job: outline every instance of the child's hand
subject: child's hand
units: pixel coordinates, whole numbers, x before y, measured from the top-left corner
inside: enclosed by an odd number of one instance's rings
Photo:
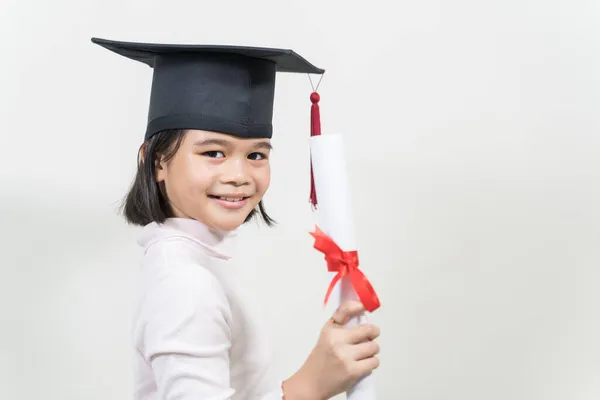
[[[350,301],[342,304],[334,314],[331,320],[323,327],[317,344],[300,370],[283,385],[287,400],[319,400],[328,399],[351,388],[356,381],[368,374],[379,366],[379,361],[376,356],[379,352],[379,344],[373,340],[379,336],[379,328],[370,324],[364,324],[346,328],[342,326],[352,317],[360,315],[364,310],[363,305],[359,302]]]

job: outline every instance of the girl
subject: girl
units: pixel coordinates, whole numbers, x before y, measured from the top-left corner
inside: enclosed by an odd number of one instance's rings
[[[352,384],[378,367],[378,328],[372,325],[344,328],[345,321],[363,311],[362,303],[345,302],[323,327],[318,342],[296,373],[282,381],[273,380],[269,373],[269,344],[264,341],[263,328],[251,311],[250,300],[237,287],[236,277],[227,262],[230,257],[228,246],[236,229],[257,216],[269,225],[273,224],[261,201],[270,183],[269,155],[271,148],[273,98],[276,72],[324,73],[293,52],[274,49],[222,46],[165,45],[118,42],[92,38],[93,42],[121,55],[145,63],[154,69],[148,122],[143,144],[140,149],[137,175],[124,203],[124,215],[128,222],[142,227],[138,243],[144,248],[139,300],[136,305],[133,329],[135,349],[135,400],[199,400],[252,399],[323,400],[346,391]]]

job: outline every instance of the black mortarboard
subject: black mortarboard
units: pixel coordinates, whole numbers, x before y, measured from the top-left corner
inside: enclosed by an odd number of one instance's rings
[[[291,50],[282,49],[220,45],[155,44],[123,42],[92,38],[92,42],[123,56],[146,64],[153,68],[153,76],[145,140],[163,129],[197,129],[225,133],[244,138],[272,138],[272,120],[276,72],[307,73],[323,74],[324,70],[316,67]]]

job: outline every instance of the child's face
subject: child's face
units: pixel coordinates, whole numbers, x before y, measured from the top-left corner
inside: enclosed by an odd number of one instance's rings
[[[168,162],[157,165],[157,181],[164,181],[168,198],[176,217],[196,219],[214,228],[228,231],[238,228],[263,197],[270,183],[270,167],[269,158],[271,146],[269,139],[242,139],[229,135],[191,129],[185,136],[175,156]]]

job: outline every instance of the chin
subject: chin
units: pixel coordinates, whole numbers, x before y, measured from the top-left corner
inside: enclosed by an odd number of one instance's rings
[[[230,232],[228,231],[233,231],[237,229],[244,223],[244,219],[242,219],[238,221],[219,221],[212,224],[213,227],[221,231]]]
[[[234,213],[222,215],[215,216],[212,218],[211,225],[215,228],[222,231],[233,231],[237,229],[242,225],[243,225],[247,217],[250,212],[243,212],[239,211]]]

